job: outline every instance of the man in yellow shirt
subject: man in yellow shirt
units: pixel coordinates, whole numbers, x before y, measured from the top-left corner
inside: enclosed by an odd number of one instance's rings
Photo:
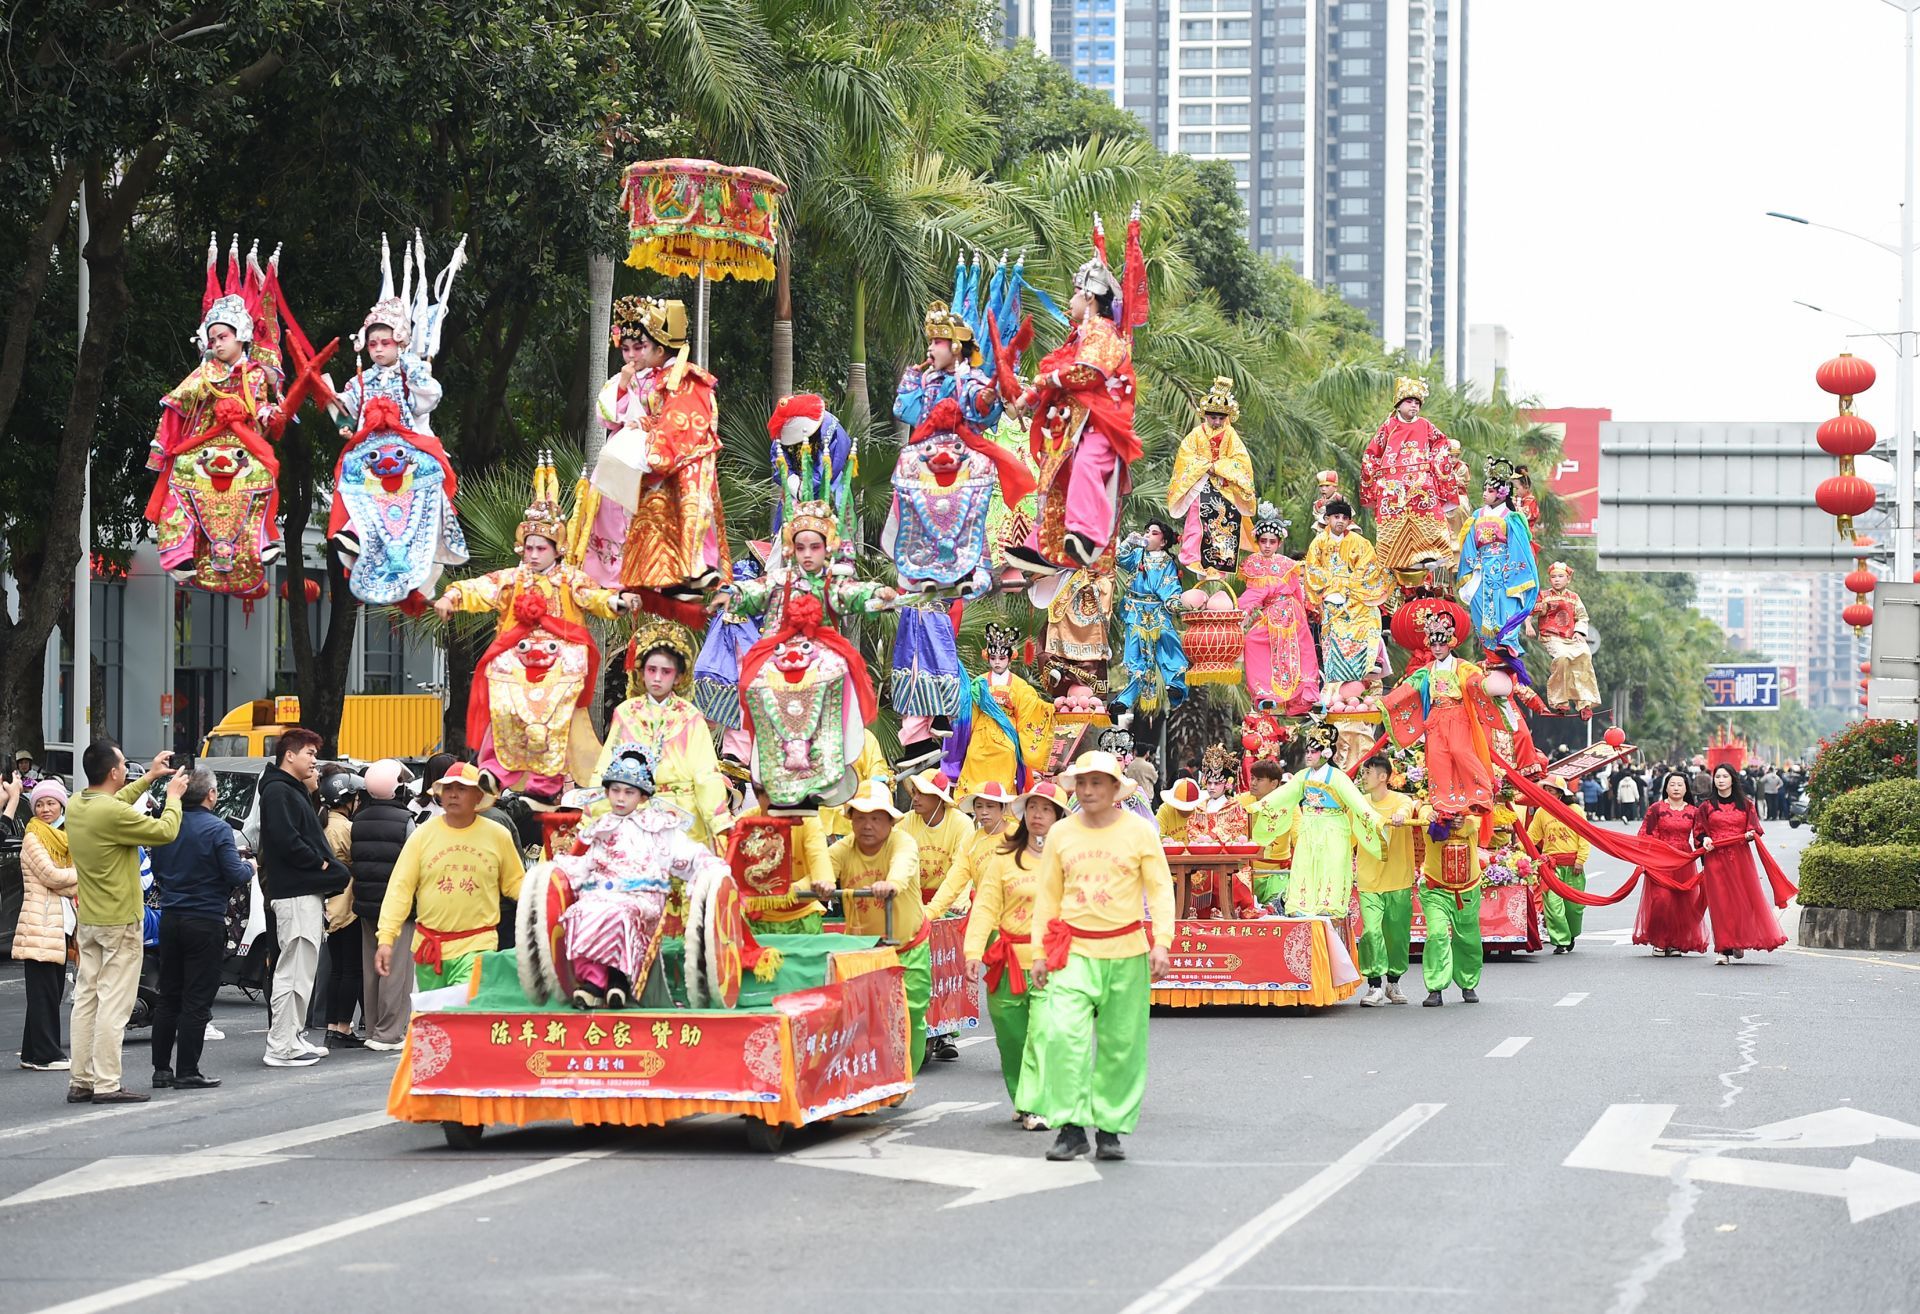
[[[1163,839],[1182,844],[1186,842],[1191,815],[1200,805],[1203,795],[1197,781],[1190,777],[1180,777],[1161,793],[1162,803],[1156,814],[1159,830]]]
[[[413,954],[417,989],[424,991],[469,981],[476,955],[497,949],[502,898],[518,899],[525,869],[514,836],[504,827],[479,816],[497,801],[498,787],[491,775],[470,763],[455,763],[429,790],[444,811],[420,825],[406,841],[391,873],[378,920],[375,968],[380,977],[390,976],[393,944],[406,920],[414,918]]]
[[[967,912],[972,905],[974,892],[978,887],[984,861],[998,851],[1010,831],[1007,823],[1014,797],[1004,784],[996,780],[984,782],[971,796],[961,798],[958,804],[970,813],[973,824],[972,834],[952,864],[926,910],[929,919],[938,919],[952,911]]]
[[[1023,1073],[1016,1105],[1061,1129],[1046,1157],[1059,1162],[1088,1152],[1086,1126],[1095,1127],[1095,1157],[1112,1161],[1126,1157],[1118,1137],[1135,1129],[1145,1091],[1151,982],[1169,971],[1174,905],[1171,877],[1159,836],[1148,822],[1117,807],[1123,769],[1112,753],[1083,753],[1061,782],[1073,790],[1081,810],[1060,820],[1047,835],[1032,916],[1033,985],[1046,991],[1045,1003],[1031,1025],[1032,1071]],[[1155,932],[1141,921],[1144,906]]]
[[[902,819],[885,782],[874,781],[845,805],[852,828],[852,838],[830,847],[833,877],[840,891],[873,890],[881,899],[845,899],[845,922],[850,935],[885,935],[887,905],[892,907],[892,933],[905,977],[912,1072],[918,1073],[927,1055],[925,1019],[931,991],[930,925],[919,897],[919,861],[916,842],[895,824]]]
[[[1528,835],[1544,860],[1555,865],[1559,879],[1572,888],[1584,891],[1586,887],[1584,866],[1590,855],[1590,844],[1568,825],[1551,816],[1543,809],[1534,809],[1528,828]],[[1556,955],[1571,952],[1583,926],[1584,906],[1568,901],[1549,888],[1544,897],[1544,920],[1548,938]],[[1559,775],[1545,777],[1543,785],[1557,795],[1572,812],[1584,818],[1586,814],[1568,782]]]
[[[1409,968],[1412,895],[1423,814],[1416,800],[1391,789],[1391,764],[1385,756],[1375,754],[1361,767],[1361,783],[1380,827],[1383,843],[1380,857],[1358,850],[1358,884],[1364,931],[1358,947],[1359,969],[1370,987],[1359,1003],[1367,1007],[1408,1002],[1397,984]]]
[[[1277,806],[1276,792],[1282,783],[1283,773],[1277,762],[1260,758],[1250,767],[1250,787],[1236,799],[1248,816],[1251,840],[1263,847],[1253,864],[1252,885],[1255,900],[1270,909],[1285,897],[1288,882],[1293,838],[1297,825],[1297,814],[1289,815]]]

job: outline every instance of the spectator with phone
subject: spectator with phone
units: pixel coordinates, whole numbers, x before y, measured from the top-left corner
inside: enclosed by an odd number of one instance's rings
[[[320,735],[297,726],[283,732],[275,745],[274,762],[263,771],[258,791],[260,815],[260,874],[262,888],[274,915],[279,952],[273,982],[265,1065],[276,1067],[305,1067],[326,1056],[329,1051],[306,1041],[303,1034],[318,968],[320,947],[325,934],[325,900],[347,888],[351,873],[336,857],[324,831],[313,793],[317,784]]]

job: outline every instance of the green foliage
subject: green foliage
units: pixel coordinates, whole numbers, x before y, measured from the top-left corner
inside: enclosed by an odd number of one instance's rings
[[[1803,906],[1875,910],[1920,909],[1920,847],[1906,842],[1854,847],[1822,839],[1809,847],[1801,856],[1798,872],[1800,886],[1798,900]]]
[[[1146,127],[1130,112],[1116,106],[1111,97],[1082,84],[1052,59],[1038,53],[1031,41],[1022,41],[1004,60],[980,98],[980,111],[996,125],[998,139],[991,164],[993,173],[1000,174],[1022,159],[1082,144],[1093,138],[1147,140]]]
[[[1808,780],[1809,818],[1824,831],[1825,811],[1841,796],[1877,781],[1912,780],[1915,776],[1915,723],[1901,720],[1873,719],[1853,723],[1840,733],[1822,740]]]
[[[1894,844],[1920,846],[1920,780],[1905,778],[1880,781],[1857,788],[1830,800],[1819,818],[1820,842],[1848,846],[1862,846]]]

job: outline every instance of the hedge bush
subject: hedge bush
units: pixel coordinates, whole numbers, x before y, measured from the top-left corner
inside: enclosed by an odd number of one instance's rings
[[[1822,840],[1811,845],[1802,855],[1799,863],[1800,905],[1884,911],[1920,909],[1920,844],[1895,844],[1849,846]]]
[[[1831,800],[1819,822],[1819,840],[1837,845],[1850,846],[1892,845],[1920,846],[1920,780],[1900,779],[1868,784]]]
[[[1822,822],[1826,808],[1839,797],[1870,783],[1916,777],[1915,724],[1911,721],[1878,719],[1855,722],[1840,732],[1821,741],[1808,781],[1809,817],[1817,825]]]

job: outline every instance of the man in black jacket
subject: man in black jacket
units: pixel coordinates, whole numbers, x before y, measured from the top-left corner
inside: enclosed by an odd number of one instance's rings
[[[264,770],[258,790],[260,813],[260,882],[275,918],[279,951],[274,978],[265,1064],[276,1067],[303,1067],[315,1063],[328,1052],[307,1042],[302,1035],[317,971],[320,946],[325,936],[324,899],[347,888],[350,871],[333,856],[311,795],[321,738],[310,730],[295,728],[283,731],[275,747],[274,764]]]
[[[379,913],[394,864],[414,825],[404,782],[411,778],[404,765],[394,759],[383,759],[370,765],[365,773],[365,797],[352,821],[351,863],[354,873],[354,908],[361,934],[363,974],[362,1008],[366,1026],[366,1046],[371,1049],[393,1051],[402,1048],[410,1014],[411,974],[396,972],[382,978],[375,969]],[[393,951],[400,961],[411,961],[412,921],[402,926]]]

